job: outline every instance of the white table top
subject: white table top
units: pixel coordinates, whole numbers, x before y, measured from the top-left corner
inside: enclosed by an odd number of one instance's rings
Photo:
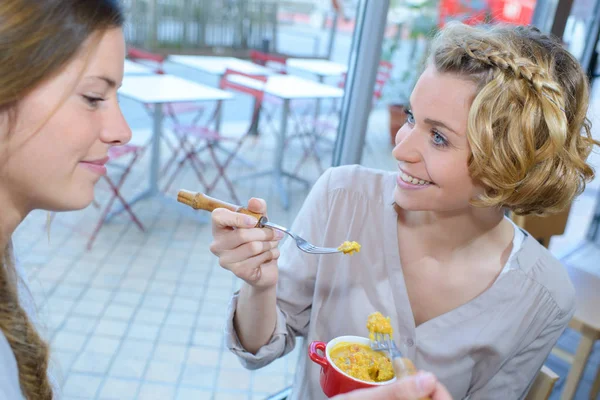
[[[262,89],[264,92],[282,99],[306,99],[329,98],[339,98],[343,96],[344,91],[338,88],[305,79],[291,75],[275,75],[269,76],[266,85],[258,80],[238,75],[231,75],[228,79],[232,82],[255,89]]]
[[[125,59],[124,66],[124,75],[145,75],[152,74],[155,72],[150,68],[145,66],[138,63],[133,62],[129,60]]]
[[[184,79],[171,75],[158,75],[129,75],[124,77],[123,84],[119,90],[119,94],[144,103],[168,103],[194,101],[210,101],[231,99],[234,97],[232,93]]]
[[[222,76],[228,67],[237,71],[249,74],[266,76],[273,75],[275,72],[270,69],[253,63],[248,61],[232,57],[197,56],[196,56],[184,55],[173,55],[169,57],[169,61],[212,74]]]
[[[347,65],[342,64],[322,59],[298,58],[288,58],[287,65],[292,68],[312,73],[316,75],[325,77],[328,76],[339,76],[347,72]]]

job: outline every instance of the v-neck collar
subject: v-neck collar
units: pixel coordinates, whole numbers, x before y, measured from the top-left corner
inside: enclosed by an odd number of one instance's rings
[[[449,311],[416,326],[403,272],[398,246],[397,213],[394,207],[393,193],[396,183],[392,181],[389,201],[386,200],[383,224],[386,232],[394,233],[389,235],[384,235],[384,242],[385,262],[392,291],[393,299],[397,314],[397,330],[394,337],[407,357],[414,358],[416,350],[417,337],[422,339],[428,336],[436,334],[441,330],[460,323],[483,313],[493,304],[505,294],[507,285],[519,285],[520,274],[514,272],[522,268],[515,268],[502,275],[486,290],[471,300]],[[536,255],[521,250],[528,245],[527,241],[533,240],[525,231],[526,237],[512,262],[517,263],[522,267],[529,264]]]

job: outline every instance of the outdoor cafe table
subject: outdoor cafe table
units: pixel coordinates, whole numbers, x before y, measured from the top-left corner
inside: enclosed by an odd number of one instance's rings
[[[137,63],[131,61],[126,59],[124,63],[124,75],[149,75],[154,74],[154,71],[150,68],[141,64]]]
[[[288,118],[290,114],[290,101],[298,99],[312,99],[341,98],[344,93],[342,89],[326,85],[291,75],[282,75],[278,74],[269,76],[266,84],[258,80],[238,75],[231,75],[228,79],[232,82],[254,89],[261,90],[265,93],[278,98],[282,100],[282,113],[279,131],[276,137],[277,142],[273,164],[269,170],[255,173],[238,180],[242,180],[264,176],[272,176],[276,187],[279,193],[282,206],[287,210],[289,206],[289,200],[287,192],[283,184],[283,178],[286,177],[309,186],[309,182],[293,174],[283,170],[283,156],[287,134]]]
[[[148,189],[136,197],[130,204],[134,204],[139,201],[150,197],[159,196],[164,200],[158,186],[160,162],[161,158],[160,153],[161,138],[163,134],[163,105],[168,103],[187,102],[210,102],[228,100],[234,97],[232,93],[197,83],[171,75],[156,75],[137,75],[125,76],[123,83],[119,91],[120,95],[134,100],[144,104],[151,104],[153,108],[153,124],[151,146],[151,160]],[[221,115],[217,115],[217,121]]]
[[[266,67],[253,63],[249,61],[231,57],[203,56],[183,55],[173,55],[169,57],[169,61],[175,63],[213,75],[220,77],[225,74],[226,69],[229,68],[246,74],[253,75],[269,76],[275,74],[274,71]]]
[[[288,58],[287,63],[287,67],[316,75],[320,83],[322,83],[326,77],[335,77],[340,76],[347,72],[347,65],[323,59],[297,58]]]
[[[325,77],[337,77],[341,76],[347,72],[347,65],[323,59],[299,58],[287,58],[287,67],[316,75],[319,82],[323,84]],[[315,120],[317,120],[319,116],[321,107],[320,100],[317,98],[315,109]]]

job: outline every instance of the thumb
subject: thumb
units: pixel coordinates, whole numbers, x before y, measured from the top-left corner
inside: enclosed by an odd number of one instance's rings
[[[251,198],[248,202],[248,210],[262,215],[266,215],[267,213],[267,205],[265,201],[265,200],[258,198]]]

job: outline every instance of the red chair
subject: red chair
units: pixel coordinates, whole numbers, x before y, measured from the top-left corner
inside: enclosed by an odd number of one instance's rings
[[[383,94],[383,90],[386,84],[390,79],[393,67],[393,63],[386,61],[380,61],[379,66],[377,72],[375,85],[373,94],[372,105],[373,109],[377,105]]]
[[[390,78],[393,67],[393,63],[386,61],[380,61],[377,71],[375,84],[373,94],[372,103],[372,107],[375,107],[382,96],[384,87]],[[338,85],[339,88],[344,88],[346,79],[346,73],[344,73]]]
[[[272,54],[259,51],[255,50],[251,50],[249,54],[251,61],[256,64],[264,66],[273,70],[278,73],[287,74],[287,57],[285,56]]]
[[[288,141],[300,139],[303,149],[303,153],[294,170],[294,174],[298,174],[302,166],[312,157],[321,175],[324,171],[320,154],[319,144],[325,142],[331,147],[334,141],[327,137],[331,133],[337,134],[338,117],[340,112],[337,100],[332,100],[330,110],[323,114],[324,118],[314,121],[314,129],[307,132],[303,132],[289,137]],[[384,88],[391,76],[393,64],[387,61],[380,61],[376,76],[372,99],[372,109],[376,106],[382,97]],[[345,85],[346,78],[346,74],[343,74],[338,86],[343,89]]]
[[[115,181],[107,175],[103,176],[104,181],[108,184],[110,195],[104,206],[100,206],[95,200],[94,204],[101,209],[101,215],[95,227],[87,244],[87,250],[91,249],[93,243],[103,225],[107,222],[110,212],[113,211],[113,204],[118,200],[123,207],[123,211],[127,212],[132,220],[138,227],[142,231],[146,230],[133,211],[129,203],[121,193],[122,187],[136,162],[142,157],[146,147],[130,144],[110,148],[108,153],[111,160],[109,167],[115,167],[124,170]],[[129,160],[123,164],[116,164],[115,161],[128,158],[129,156]]]
[[[206,126],[188,125],[190,126],[178,125],[174,127],[174,132],[180,139],[181,147],[185,150],[185,154],[170,177],[164,190],[167,191],[177,175],[182,170],[183,163],[188,162],[196,174],[199,180],[204,187],[207,194],[214,190],[218,182],[223,179],[231,195],[233,201],[240,203],[232,183],[226,172],[228,167],[237,155],[242,146],[250,136],[255,137],[256,128],[260,118],[260,113],[264,98],[264,90],[247,87],[230,80],[231,76],[236,75],[256,80],[261,82],[261,88],[267,81],[267,76],[252,75],[230,69],[227,69],[221,78],[219,88],[223,90],[229,90],[248,95],[254,98],[254,102],[251,120],[247,129],[241,136],[234,136],[224,135],[208,126],[215,120],[222,107],[222,103],[219,103],[211,120]],[[208,151],[217,170],[217,174],[210,183],[205,179],[202,169],[202,164],[198,158],[198,153]],[[216,154],[216,146],[224,143],[229,143],[233,146],[224,161],[220,161]],[[195,142],[188,141],[188,137],[195,137]]]
[[[165,74],[164,67],[165,56],[137,48],[129,47],[127,50],[127,58],[133,61],[147,66],[154,70],[155,73],[160,74]]]
[[[287,74],[287,58],[286,56],[263,52],[256,50],[251,50],[249,54],[250,60],[254,63],[268,68],[279,74]],[[274,110],[263,107],[262,113],[264,114],[263,119],[264,123],[274,126],[273,118],[272,116]],[[273,107],[280,107],[283,103],[280,99],[266,94],[264,98],[264,103],[273,105]],[[289,105],[293,108],[298,105],[296,101]]]

